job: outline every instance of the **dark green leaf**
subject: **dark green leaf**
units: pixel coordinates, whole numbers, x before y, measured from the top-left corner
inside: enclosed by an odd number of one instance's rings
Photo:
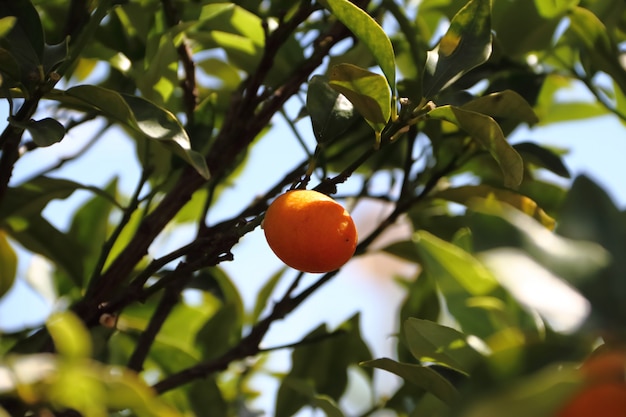
[[[400,363],[388,358],[382,358],[362,363],[363,366],[372,367],[385,370],[401,377],[406,381],[408,381],[431,393],[446,403],[451,404],[459,398],[458,390],[444,377],[432,368],[420,365],[405,363]]]
[[[329,9],[334,16],[339,20],[362,42],[367,46],[385,75],[391,90],[395,90],[396,74],[394,51],[390,40],[381,26],[364,11],[349,1],[347,0],[322,0],[322,4]]]
[[[578,239],[596,242],[601,245],[610,253],[612,261],[608,269],[594,279],[583,282],[578,286],[586,297],[592,302],[593,307],[603,314],[607,320],[613,324],[622,323],[626,318],[626,305],[622,302],[626,289],[626,259],[624,255],[626,251],[626,223],[623,216],[606,192],[586,176],[580,176],[575,179],[571,189],[567,195],[560,211],[559,223],[556,230],[559,235],[574,239]]]
[[[208,377],[193,382],[190,386],[188,392],[190,407],[194,412],[196,416],[200,416],[204,415],[214,417],[228,417],[228,406],[217,384],[215,377]]]
[[[563,162],[562,158],[557,154],[546,148],[531,142],[523,142],[513,145],[514,149],[522,156],[524,160],[533,164],[539,167],[547,169],[556,174],[565,178],[570,178],[570,174],[568,169]]]
[[[64,126],[56,120],[51,118],[46,118],[39,120],[32,120],[27,124],[26,128],[31,135],[33,141],[40,147],[46,147],[59,142],[64,138],[66,132]]]
[[[330,74],[330,85],[345,96],[353,105],[356,110],[362,115],[377,134],[381,133],[391,115],[391,94],[387,84],[382,76],[350,64],[339,64],[331,69]]]
[[[521,157],[515,150],[506,140],[499,126],[491,117],[478,113],[453,106],[446,105],[438,107],[428,113],[430,117],[448,121],[458,126],[467,133],[484,148],[487,150],[498,163],[502,171],[504,178],[504,186],[511,188],[517,188],[522,181],[524,172],[523,161]]]
[[[416,359],[422,362],[431,362],[446,366],[463,373],[469,374],[474,366],[482,359],[482,356],[467,343],[467,336],[460,332],[452,328],[441,325],[431,321],[413,318],[409,318],[404,324],[404,333],[408,347]]]
[[[491,0],[471,0],[454,16],[446,33],[442,38],[436,48],[428,53],[425,71],[423,93],[426,98],[431,98],[471,69],[483,63],[489,58],[492,49],[491,42]]]
[[[315,75],[309,82],[307,93],[306,108],[311,120],[314,135],[319,144],[329,143],[344,133],[355,121],[354,105],[343,95],[329,85],[328,81],[321,76]]]
[[[17,256],[10,244],[4,232],[0,228],[0,298],[10,290],[14,282],[17,270]]]

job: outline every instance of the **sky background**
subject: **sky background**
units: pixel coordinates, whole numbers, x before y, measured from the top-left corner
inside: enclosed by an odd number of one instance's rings
[[[333,328],[360,311],[362,332],[375,357],[394,356],[397,309],[403,299],[403,293],[394,276],[410,277],[416,272],[415,267],[379,253],[372,253],[353,260],[329,283],[323,287],[289,317],[273,326],[264,342],[264,347],[293,343],[323,322]],[[570,149],[564,160],[574,176],[585,173],[605,188],[619,207],[626,208],[626,166],[623,159],[626,154],[626,131],[615,116],[605,116],[576,122],[555,124],[545,127],[519,129],[511,137],[512,142],[528,140],[542,144]],[[303,158],[304,153],[280,119],[275,119],[275,128],[253,148],[244,172],[231,187],[225,191],[210,216],[211,223],[227,218],[265,190]],[[130,193],[139,177],[133,145],[119,129],[113,128],[104,135],[92,149],[80,158],[66,165],[54,175],[90,185],[102,186],[118,174],[122,192]],[[246,306],[250,311],[259,289],[282,265],[267,246],[260,228],[244,237],[234,249],[235,261],[221,264],[241,291]],[[0,330],[9,331],[40,325],[54,306],[29,288],[25,277],[46,274],[46,265],[23,255],[19,265],[19,277],[14,287],[0,302]],[[17,184],[33,174],[57,163],[59,159],[71,154],[91,137],[98,124],[94,122],[71,131],[60,144],[30,152],[17,163],[12,184]],[[46,218],[61,229],[67,228],[73,211],[93,195],[85,191],[77,191],[69,199],[52,201],[44,212]],[[358,204],[353,213],[360,236],[365,236],[389,208],[381,204]],[[190,227],[177,235],[159,239],[151,253],[156,256],[178,247],[194,234]],[[381,238],[377,246],[410,234],[409,228],[400,222]],[[382,375],[377,383],[379,390],[392,392],[394,378]],[[285,370],[287,352],[278,353],[275,365],[277,371]],[[290,271],[284,277],[276,295],[296,276]],[[348,182],[340,186],[339,192],[349,190],[352,184]],[[308,121],[304,119],[299,126],[306,130]],[[276,384],[269,377],[263,384]],[[590,98],[582,91],[578,91],[582,98]],[[305,277],[308,283],[318,276]],[[379,187],[387,187],[382,180]]]

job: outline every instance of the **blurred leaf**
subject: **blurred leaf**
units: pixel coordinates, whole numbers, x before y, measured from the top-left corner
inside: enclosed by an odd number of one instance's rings
[[[522,96],[511,90],[506,90],[489,94],[485,96],[479,97],[462,105],[462,109],[487,115],[496,118],[514,119],[532,125],[536,124],[539,120],[535,114],[532,108]]]
[[[55,119],[49,118],[45,118],[40,120],[32,120],[27,124],[26,128],[31,135],[33,141],[40,147],[46,147],[59,142],[65,137],[65,127]]]
[[[445,378],[435,370],[426,366],[406,363],[400,363],[388,358],[382,358],[362,363],[361,365],[385,370],[401,377],[406,381],[408,381],[433,394],[444,402],[450,404],[459,399],[459,394],[453,385]]]
[[[332,14],[348,28],[360,42],[364,43],[368,48],[381,68],[392,91],[395,91],[396,73],[394,51],[390,40],[385,32],[378,23],[363,10],[347,0],[322,0],[321,3],[330,10]]]
[[[109,219],[113,206],[109,200],[105,199],[100,196],[96,196],[88,201],[77,210],[73,217],[69,232],[68,233],[74,240],[80,244],[84,251],[84,256],[82,260],[84,269],[86,271],[92,272],[96,264],[108,236],[109,228]],[[117,179],[113,179],[103,190],[108,195],[115,195],[117,188]]]
[[[207,361],[217,358],[226,352],[232,347],[236,345],[241,338],[241,331],[240,324],[241,318],[237,316],[236,306],[232,304],[226,304],[221,308],[211,317],[206,322],[198,331],[194,342],[203,353],[203,360]]]
[[[257,295],[255,305],[252,313],[251,320],[252,323],[256,323],[256,322],[260,317],[265,308],[267,307],[269,298],[270,298],[276,286],[287,269],[286,268],[282,268],[270,277],[270,278],[263,286],[259,291]]]
[[[470,207],[476,202],[476,199],[494,199],[508,204],[526,214],[534,218],[548,229],[553,229],[555,224],[555,220],[546,214],[544,210],[538,206],[536,202],[525,196],[508,190],[495,188],[488,185],[481,184],[474,186],[465,186],[445,189],[432,194],[432,198],[440,198],[451,201]]]
[[[350,64],[340,64],[330,69],[330,86],[337,90],[347,98],[358,112],[365,118],[367,122],[379,136],[385,126],[391,115],[391,94],[388,86],[383,77],[379,75]]]
[[[530,142],[522,142],[513,146],[516,151],[522,156],[524,160],[538,166],[539,167],[544,168],[564,178],[570,178],[570,173],[560,156],[546,148]]]
[[[498,163],[504,176],[504,185],[509,188],[517,188],[520,184],[523,178],[523,160],[511,145],[506,140],[499,126],[491,117],[478,113],[472,111],[468,111],[458,107],[445,105],[438,107],[427,113],[431,117],[437,119],[445,120],[458,126],[466,132],[485,149],[487,150]]]
[[[505,206],[490,203],[483,208],[475,207],[480,212],[472,213],[470,222],[474,237],[475,250],[481,252],[502,247],[521,248],[534,259],[554,273],[575,285],[579,285],[593,277],[607,266],[610,260],[608,253],[599,245],[588,241],[564,238],[550,231],[531,218],[517,211],[509,209]],[[562,216],[557,230],[561,227]]]
[[[0,17],[15,16],[17,19],[16,23],[9,32],[2,40],[11,50],[13,55],[24,71],[32,71],[42,62],[44,45],[44,35],[42,26],[38,12],[30,1],[26,0],[15,0],[10,2],[0,2]]]
[[[431,321],[414,318],[409,318],[404,324],[404,332],[407,344],[411,352],[416,359],[422,362],[431,362],[446,366],[465,374],[469,374],[474,366],[482,359],[482,356],[467,343],[467,336],[460,332],[452,328],[441,325]]]
[[[18,19],[14,16],[8,16],[0,18],[0,38],[1,38],[7,35],[15,25],[17,20]]]
[[[626,259],[624,255],[626,251],[626,223],[622,214],[617,208],[605,191],[586,176],[579,176],[575,180],[562,205],[559,218],[559,223],[556,230],[559,235],[572,239],[590,241],[598,243],[611,254],[611,262],[608,268],[592,280],[582,281],[577,282],[577,286],[590,301],[597,312],[603,315],[605,320],[613,325],[617,325],[626,319],[626,305],[621,301],[626,293]],[[589,252],[579,254],[579,256],[591,256]],[[597,255],[593,258],[597,262],[602,259]],[[591,267],[591,262],[587,262],[584,266]]]
[[[471,294],[476,295],[485,295],[495,289],[498,285],[497,281],[481,263],[471,255],[453,244],[442,240],[425,231],[419,231],[414,234],[414,241],[421,256],[423,261],[423,267],[435,277],[438,275],[446,275],[451,277]],[[445,292],[445,287],[441,289]]]
[[[14,216],[7,219],[6,229],[13,239],[17,241],[29,251],[40,254],[52,261],[54,265],[64,270],[69,276],[75,285],[80,287],[83,279],[82,255],[83,251],[82,247],[68,235],[61,232],[52,225],[40,215],[32,215],[26,218]]]
[[[605,26],[590,10],[580,7],[573,7],[569,14],[570,24],[569,29],[573,35],[582,45],[589,58],[588,60],[583,60],[583,66],[586,62],[590,63],[592,70],[591,76],[597,71],[602,71],[611,76],[622,92],[626,94],[626,72],[619,60],[619,49],[617,45],[613,43]]]
[[[71,312],[58,312],[52,314],[46,322],[46,326],[54,343],[56,351],[64,357],[71,359],[78,359],[90,357],[92,352],[91,339],[89,333],[79,318]]]
[[[6,233],[0,229],[0,298],[10,290],[13,285],[16,276],[18,259],[16,254],[7,238]]]
[[[535,4],[540,15],[546,18],[552,18],[563,15],[570,10],[580,2],[580,0],[556,0],[550,1],[534,0]]]
[[[311,382],[315,393],[326,395],[335,401],[339,399],[346,389],[348,380],[347,369],[349,365],[358,363],[371,359],[371,352],[361,337],[359,327],[359,315],[357,314],[340,326],[335,334],[328,334],[324,325],[320,326],[302,339],[304,343],[293,350],[292,359],[292,367],[279,389],[276,401],[276,417],[283,417],[291,416],[308,403],[308,397],[296,391],[285,381],[293,379]],[[307,339],[312,342],[306,343]]]
[[[69,89],[64,92],[56,92],[49,97],[71,106],[86,107],[100,112],[105,116],[124,124],[150,139],[158,141],[193,166],[199,174],[208,179],[209,174],[204,157],[190,148],[190,139],[181,124],[171,112],[143,98],[119,93],[115,91],[93,85],[81,85]]]
[[[160,103],[166,103],[173,96],[175,89],[179,88],[178,71],[178,56],[171,33],[168,32],[159,36],[155,36],[154,39],[150,39],[146,53],[146,68],[144,72],[142,67],[141,75],[136,76],[138,86],[146,99]]]
[[[197,417],[204,415],[214,417],[228,417],[228,406],[220,390],[215,377],[209,377],[192,382],[188,390],[188,395],[190,403],[190,407]]]
[[[590,118],[606,115],[608,110],[598,102],[575,102],[569,101],[567,102],[557,102],[551,103],[547,110],[541,112],[541,116],[539,119],[539,125],[543,126],[554,123],[565,122]]]
[[[317,75],[312,77],[308,84],[306,104],[306,109],[311,119],[312,129],[318,143],[323,144],[328,143],[340,136],[354,123],[356,114],[352,103],[329,84],[322,76]]]
[[[560,18],[547,19],[539,14],[536,5],[537,1],[521,0],[510,0],[505,2],[494,1],[492,8],[492,24],[501,48],[507,55],[517,59],[528,53],[543,50],[545,46],[551,44],[555,30],[560,22]],[[525,36],[520,36],[521,32]]]
[[[435,49],[428,52],[423,83],[424,94],[425,98],[431,98],[471,69],[487,61],[491,53],[491,0],[471,0],[454,16],[446,33],[441,39]]]

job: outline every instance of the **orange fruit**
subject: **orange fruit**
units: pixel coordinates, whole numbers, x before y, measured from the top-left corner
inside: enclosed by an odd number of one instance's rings
[[[592,385],[577,393],[560,411],[556,417],[622,417],[626,416],[626,384],[613,382]]]
[[[599,349],[586,360],[585,360],[580,368],[585,385],[570,399],[556,416],[560,417],[626,417],[626,352],[621,350],[605,349]]]
[[[292,190],[281,195],[271,203],[265,215],[263,227],[268,244],[275,254],[287,265],[293,268],[304,272],[319,273],[333,271],[345,264],[355,252],[358,237],[355,225],[349,213],[336,201],[324,194],[311,190]]]

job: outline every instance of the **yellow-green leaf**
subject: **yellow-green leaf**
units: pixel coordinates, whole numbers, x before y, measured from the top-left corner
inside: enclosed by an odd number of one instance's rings
[[[17,270],[17,256],[9,242],[4,232],[0,229],[0,298],[13,286]]]

